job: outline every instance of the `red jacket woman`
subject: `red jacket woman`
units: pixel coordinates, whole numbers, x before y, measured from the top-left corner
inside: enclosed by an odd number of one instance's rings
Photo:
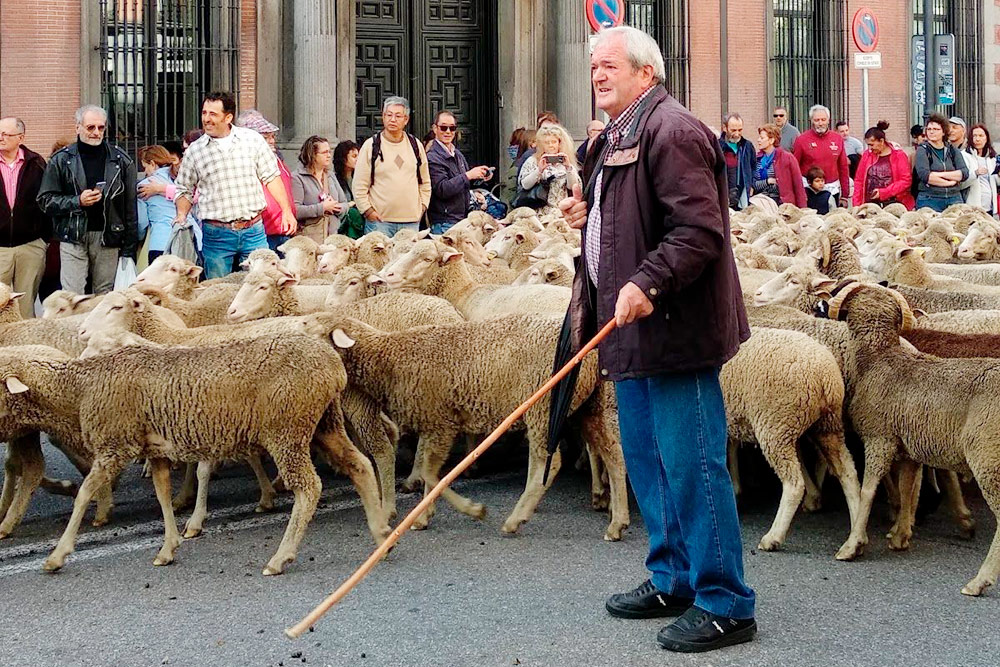
[[[858,206],[868,202],[878,203],[883,206],[894,201],[901,203],[909,210],[914,210],[915,204],[910,189],[912,181],[912,172],[909,158],[906,153],[886,140],[885,131],[888,127],[888,123],[880,120],[876,127],[870,128],[864,136],[869,148],[862,155],[856,171],[852,201],[853,205]]]
[[[760,151],[757,156],[757,169],[754,176],[754,194],[766,194],[779,203],[788,203],[804,209],[807,205],[805,190],[802,184],[802,177],[798,162],[793,155],[780,147],[780,132],[775,125],[766,125],[758,129],[757,147]]]

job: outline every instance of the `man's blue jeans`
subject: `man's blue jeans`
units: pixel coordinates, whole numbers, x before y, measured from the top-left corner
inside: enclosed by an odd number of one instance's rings
[[[440,221],[438,222],[432,222],[431,227],[431,233],[436,236],[441,235],[445,233],[452,227],[456,224],[456,222],[450,221]]]
[[[916,202],[916,208],[928,207],[937,212],[942,212],[951,205],[956,204],[963,203],[963,199],[961,195],[956,194],[952,195],[940,195],[924,192],[920,192],[917,197]]]
[[[703,371],[661,375],[616,383],[622,445],[630,482],[649,534],[650,549],[646,562],[653,584],[665,593],[694,599],[697,607],[724,617],[741,619],[754,617],[755,592],[744,583],[741,534],[734,493],[727,466],[727,426],[718,368]]]
[[[239,263],[246,259],[253,250],[260,248],[268,249],[268,245],[263,222],[259,222],[243,230],[235,230],[207,223],[203,224],[203,253],[206,280],[227,275],[233,271],[234,259]]]
[[[373,221],[365,220],[364,233],[367,234],[376,231],[382,232],[391,238],[400,230],[405,229],[411,229],[414,231],[419,231],[419,222],[391,222]]]

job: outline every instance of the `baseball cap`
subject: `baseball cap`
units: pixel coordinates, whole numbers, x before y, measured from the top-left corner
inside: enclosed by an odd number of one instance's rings
[[[949,123],[954,124],[960,125],[964,128],[967,127],[966,123],[962,118],[957,116],[952,116],[954,117],[949,118]]]

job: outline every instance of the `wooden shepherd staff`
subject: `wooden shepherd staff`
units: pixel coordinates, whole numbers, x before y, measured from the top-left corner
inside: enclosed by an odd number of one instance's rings
[[[529,409],[543,397],[616,327],[616,320],[612,319],[564,366],[499,425],[492,433],[445,476],[402,521],[369,557],[343,584],[297,624],[285,630],[285,634],[292,639],[298,638],[312,626],[331,608],[347,595],[383,558],[415,521],[440,495],[444,489],[448,486],[508,430]]]

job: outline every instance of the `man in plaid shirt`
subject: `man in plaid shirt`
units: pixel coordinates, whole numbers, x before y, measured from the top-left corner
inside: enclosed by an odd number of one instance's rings
[[[208,93],[203,103],[202,122],[206,134],[190,145],[184,155],[176,181],[177,190],[176,201],[177,215],[173,224],[182,224],[191,208],[195,189],[198,196],[198,214],[203,223],[203,250],[206,278],[225,276],[233,270],[234,261],[241,262],[255,249],[268,247],[261,215],[266,206],[262,182],[281,208],[282,234],[293,235],[297,223],[281,180],[275,155],[261,135],[251,130],[232,126],[237,105],[229,92]]]

